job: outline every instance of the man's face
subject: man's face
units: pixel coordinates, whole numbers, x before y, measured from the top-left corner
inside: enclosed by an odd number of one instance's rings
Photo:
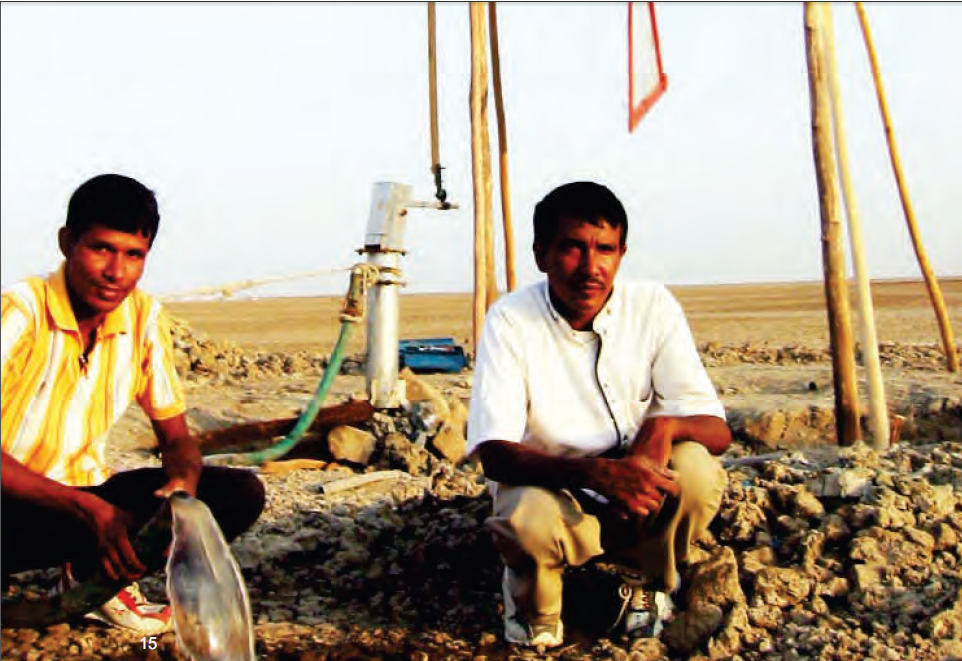
[[[142,234],[131,234],[95,224],[80,236],[75,236],[68,228],[62,228],[60,235],[60,248],[66,259],[66,279],[78,320],[109,313],[117,308],[136,287],[143,273],[146,258],[150,248],[150,239]]]
[[[576,330],[584,330],[591,327],[591,322],[607,301],[613,287],[614,279],[626,249],[621,242],[622,228],[616,228],[605,222],[595,225],[578,218],[563,217],[556,234],[547,246],[535,242],[534,251],[538,268],[546,274],[554,303],[560,312]]]

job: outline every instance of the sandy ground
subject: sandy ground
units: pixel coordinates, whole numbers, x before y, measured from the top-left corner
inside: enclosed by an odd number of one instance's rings
[[[790,283],[670,287],[687,312],[696,341],[736,345],[748,342],[769,344],[774,346],[801,345],[820,347],[829,344],[822,283]],[[340,298],[265,298],[261,299],[168,303],[171,313],[188,321],[195,329],[250,349],[330,351],[337,337]],[[924,285],[921,281],[882,281],[872,284],[879,342],[940,343],[939,328]],[[471,294],[401,294],[401,337],[453,336],[471,349],[472,339]],[[946,279],[939,282],[957,342],[962,331],[962,278]],[[358,334],[352,345],[357,352],[363,347],[363,334]],[[853,300],[853,320],[858,321]]]

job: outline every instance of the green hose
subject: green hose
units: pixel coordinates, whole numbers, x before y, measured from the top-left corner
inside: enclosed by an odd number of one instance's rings
[[[205,465],[230,466],[258,466],[266,462],[279,459],[296,446],[313,423],[329,391],[335,377],[338,373],[344,357],[344,351],[355,322],[342,321],[339,336],[327,367],[309,405],[304,409],[293,429],[279,442],[265,449],[244,453],[230,453],[210,455],[203,459]]]
[[[346,295],[340,316],[341,324],[339,335],[327,366],[310,403],[301,414],[295,426],[281,441],[265,449],[244,453],[230,453],[211,455],[203,458],[204,465],[229,466],[258,466],[266,462],[276,460],[284,456],[298,444],[317,416],[343,361],[345,350],[353,327],[364,318],[364,298],[367,289],[377,274],[377,270],[370,265],[358,264],[352,270],[350,285]]]

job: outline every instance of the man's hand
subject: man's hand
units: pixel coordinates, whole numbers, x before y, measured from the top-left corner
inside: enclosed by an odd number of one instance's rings
[[[679,486],[675,480],[676,474],[672,471],[651,458],[641,455],[634,455],[619,459],[594,459],[590,470],[593,489],[606,496],[612,503],[621,508],[624,514],[645,518],[661,509],[666,493],[677,496],[680,492]]]
[[[9,496],[58,511],[78,521],[90,529],[95,541],[98,561],[110,579],[133,580],[142,575],[146,570],[135,554],[128,533],[132,520],[132,515],[89,492],[64,485],[29,470],[6,452],[1,452],[2,468],[0,475],[3,497]]]
[[[137,557],[128,534],[133,518],[129,513],[92,494],[86,494],[81,506],[84,512],[84,520],[94,533],[100,565],[111,579],[116,580],[132,581],[140,577],[146,572],[146,568]]]
[[[629,455],[645,457],[661,467],[667,467],[671,456],[672,446],[674,440],[678,434],[681,425],[679,418],[667,417],[652,417],[644,421],[635,438],[634,442],[629,450]]]
[[[479,450],[486,477],[504,484],[538,486],[550,489],[591,489],[607,497],[625,516],[631,515],[646,517],[660,510],[666,494],[679,495],[680,489],[673,471],[642,455],[614,459],[599,457],[555,457],[520,444],[499,440],[489,440],[480,445]]]
[[[174,493],[180,491],[186,492],[191,495],[195,495],[196,489],[196,484],[193,489],[192,489],[185,478],[174,478],[170,480],[163,486],[155,491],[154,494],[159,498],[167,499]]]

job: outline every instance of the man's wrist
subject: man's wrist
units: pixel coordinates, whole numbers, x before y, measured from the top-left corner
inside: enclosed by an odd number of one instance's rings
[[[99,497],[89,492],[78,489],[70,489],[71,496],[69,498],[68,510],[72,513],[75,518],[85,525],[92,528],[96,525],[97,515],[97,511],[107,502]]]

